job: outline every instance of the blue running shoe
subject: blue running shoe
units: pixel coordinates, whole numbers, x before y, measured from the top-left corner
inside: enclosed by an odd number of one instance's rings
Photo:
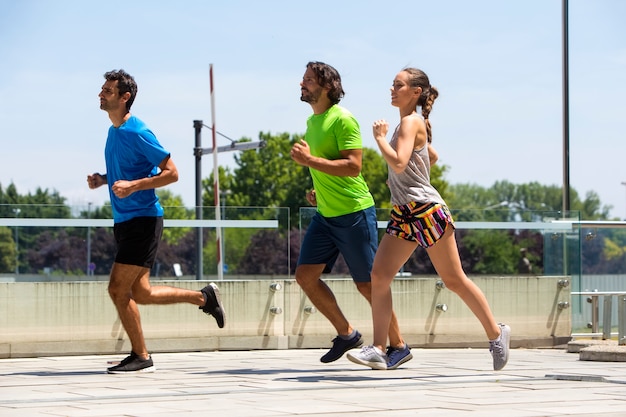
[[[404,348],[398,348],[390,346],[387,349],[386,356],[387,354],[387,370],[393,370],[397,368],[402,364],[409,361],[413,358],[409,346],[405,343]]]
[[[342,357],[345,352],[354,348],[361,346],[363,342],[361,339],[361,334],[357,331],[355,331],[355,336],[347,340],[344,339],[338,336],[333,339],[333,345],[331,349],[324,355],[320,359],[321,362],[326,363],[332,362],[337,360]]]

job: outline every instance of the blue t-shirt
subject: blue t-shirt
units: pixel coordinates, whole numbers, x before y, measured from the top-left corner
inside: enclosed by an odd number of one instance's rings
[[[158,165],[170,154],[160,144],[155,136],[141,120],[132,115],[127,121],[117,128],[112,125],[109,129],[105,149],[105,157],[107,173],[107,180],[113,212],[114,223],[124,222],[136,217],[142,217],[146,216],[155,217],[163,216],[163,210],[154,189],[138,191],[125,198],[118,198],[112,191],[113,184],[118,180],[134,180],[154,176],[159,172]]]

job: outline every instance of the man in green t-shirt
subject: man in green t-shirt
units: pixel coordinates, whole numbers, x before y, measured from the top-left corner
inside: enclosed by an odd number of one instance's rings
[[[308,118],[305,139],[292,146],[291,157],[296,163],[310,168],[314,189],[307,193],[308,202],[318,208],[306,232],[301,248],[295,275],[296,280],[313,304],[332,324],[338,333],[329,352],[320,358],[325,363],[337,360],[347,351],[362,344],[361,335],[350,323],[342,312],[331,289],[320,279],[323,272],[330,272],[339,254],[343,256],[358,290],[371,304],[371,281],[370,274],[374,257],[378,244],[377,221],[373,198],[361,173],[362,161],[362,140],[358,123],[348,110],[338,105],[344,94],[339,73],[332,66],[319,62],[309,62],[301,84],[301,100],[310,104],[314,113]],[[390,350],[406,347],[400,334],[396,317],[393,313],[389,334]]]

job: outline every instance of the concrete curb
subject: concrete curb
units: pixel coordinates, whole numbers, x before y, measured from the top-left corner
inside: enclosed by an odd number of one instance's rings
[[[567,351],[570,353],[579,353],[579,359],[582,361],[619,362],[626,362],[626,345],[617,345],[617,341],[611,340],[576,340],[568,343]]]

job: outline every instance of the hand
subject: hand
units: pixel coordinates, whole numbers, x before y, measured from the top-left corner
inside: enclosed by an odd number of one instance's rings
[[[307,200],[312,206],[316,206],[317,205],[316,198],[316,193],[314,189],[307,192],[306,197]]]
[[[389,129],[389,125],[388,124],[385,120],[381,119],[382,120],[378,120],[373,123],[373,134],[376,141],[382,141],[386,140],[386,137]]]
[[[91,189],[95,189],[105,184],[106,182],[104,178],[101,174],[97,173],[93,173],[95,174],[89,175],[87,177],[88,187]]]
[[[132,189],[133,185],[132,181],[122,180],[118,180],[112,185],[111,189],[115,195],[119,198],[123,198],[127,197],[135,191]]]
[[[298,164],[306,167],[311,156],[310,149],[308,144],[305,140],[301,140],[292,146],[291,153],[291,158]]]

